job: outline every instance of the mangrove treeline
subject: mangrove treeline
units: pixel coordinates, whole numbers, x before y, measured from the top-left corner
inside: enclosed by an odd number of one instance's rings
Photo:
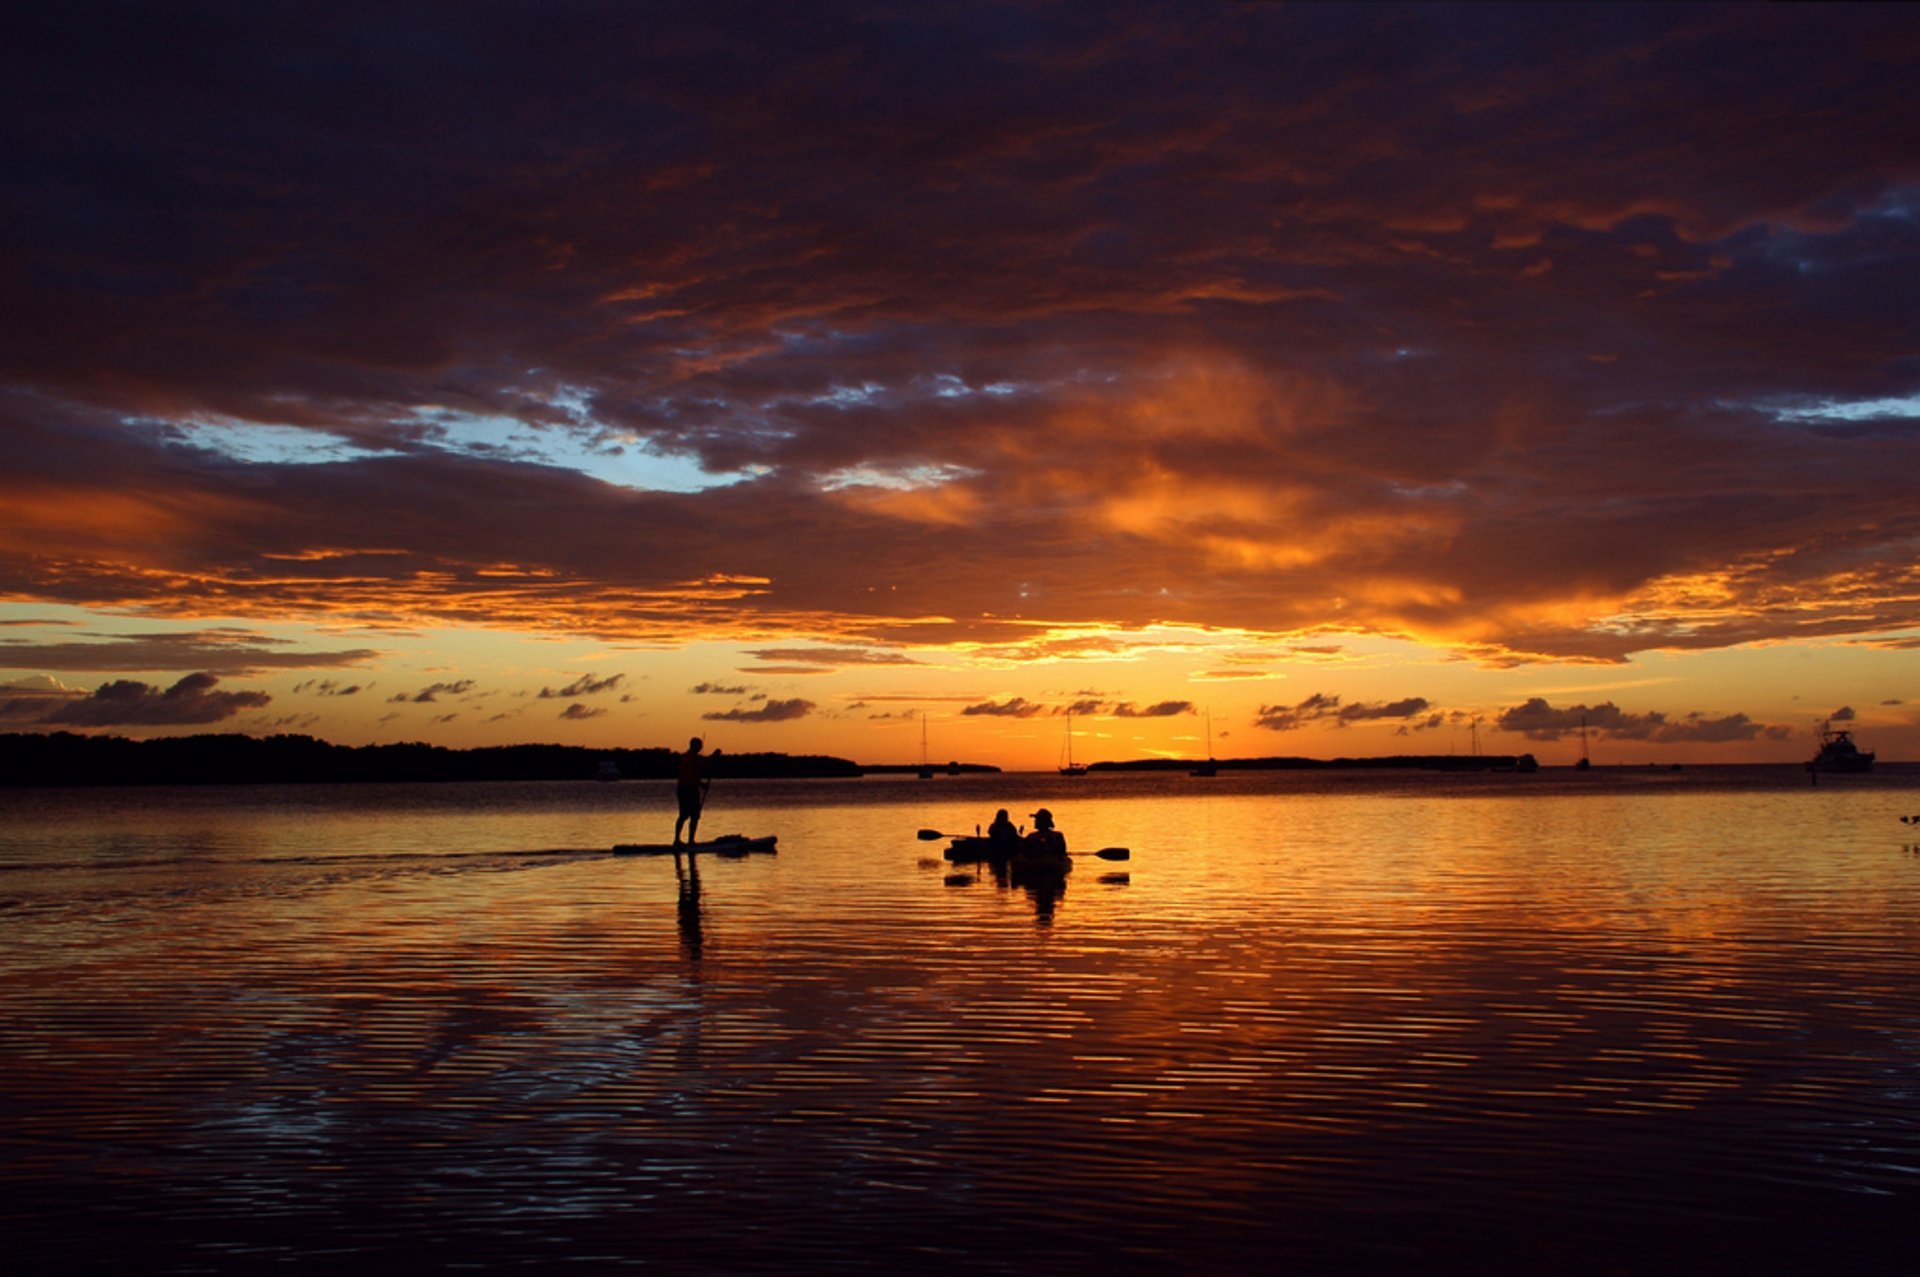
[[[1217,760],[1213,765],[1220,771],[1245,771],[1339,769],[1405,769],[1459,771],[1536,771],[1539,765],[1533,754],[1516,755],[1400,755],[1323,759],[1295,756],[1276,756]],[[1144,759],[1130,761],[1096,762],[1089,765],[1090,772],[1185,772],[1196,766],[1192,760],[1166,759]]]
[[[121,737],[58,733],[0,735],[0,785],[29,786],[560,780],[592,780],[609,760],[624,779],[662,779],[674,776],[677,753],[667,747],[602,751],[567,745],[535,744],[455,749],[416,742],[344,747],[305,735],[276,735],[260,738],[239,734],[211,734],[136,740]],[[714,777],[859,777],[864,770],[849,760],[825,756],[766,753],[721,754],[712,761]]]

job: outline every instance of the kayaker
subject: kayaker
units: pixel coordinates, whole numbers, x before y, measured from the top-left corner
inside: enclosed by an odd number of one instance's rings
[[[1012,822],[1007,809],[999,809],[987,830],[986,835],[994,852],[1002,855],[1014,853],[1019,849],[1021,838],[1020,831]]]
[[[686,842],[697,842],[697,828],[709,782],[707,775],[708,759],[702,754],[703,742],[701,738],[695,737],[690,740],[689,748],[678,758],[676,792],[678,807],[673,843],[678,846],[682,841],[682,827],[686,828]]]
[[[1036,828],[1025,837],[1024,850],[1027,854],[1066,857],[1067,845],[1063,834],[1055,828],[1052,813],[1047,809],[1043,808],[1031,815]]]

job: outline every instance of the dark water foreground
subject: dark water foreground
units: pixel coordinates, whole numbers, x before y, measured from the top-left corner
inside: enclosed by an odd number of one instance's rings
[[[0,1215],[9,1272],[501,1271],[1806,1273],[1914,1271],[1920,1234],[1920,852],[1896,814],[1920,810],[1920,787],[1897,773],[1860,786],[1554,783],[1518,790],[1430,779],[1386,783],[1106,778],[1074,788],[1052,778],[741,786],[711,829],[781,832],[780,857],[700,863],[697,888],[668,861],[617,860],[590,850],[654,831],[668,796],[645,786],[97,794],[16,796],[0,812]],[[1131,845],[1128,865],[1085,861],[1057,895],[954,874],[911,835],[1047,803],[1079,847]]]

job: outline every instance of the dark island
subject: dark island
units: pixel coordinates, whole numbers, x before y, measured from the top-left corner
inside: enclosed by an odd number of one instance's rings
[[[542,744],[455,749],[421,743],[342,746],[304,735],[209,734],[138,740],[121,737],[55,733],[0,735],[0,785],[14,786],[582,780],[599,778],[672,779],[678,752],[664,747],[616,750]],[[864,771],[858,764],[836,757],[771,753],[723,753],[713,758],[711,775],[724,778],[858,778]]]
[[[665,780],[674,778],[679,751],[665,747],[608,750],[556,744],[529,744],[456,749],[417,742],[343,747],[308,735],[203,734],[142,739],[62,733],[0,735],[0,786],[166,785],[574,780],[603,779]],[[834,756],[724,752],[713,757],[711,774],[717,778],[842,779],[936,771],[948,775],[994,775],[999,767],[956,761],[932,768],[919,764],[860,764]],[[1488,772],[1532,772],[1539,767],[1532,754],[1514,755],[1416,755],[1323,759],[1289,756],[1216,760],[1220,772],[1327,769],[1407,769]],[[1144,759],[1089,764],[1089,772],[1186,772],[1196,760]]]
[[[1001,768],[990,765],[952,761],[942,765],[934,766],[913,763],[903,764],[861,764],[861,771],[867,775],[915,775],[926,772],[934,772],[947,775],[980,774],[992,774],[1000,772]]]

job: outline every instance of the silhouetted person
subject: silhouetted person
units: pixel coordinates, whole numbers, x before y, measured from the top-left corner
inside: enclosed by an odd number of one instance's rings
[[[1006,809],[999,809],[986,832],[986,836],[989,840],[991,852],[996,856],[1004,856],[1016,853],[1019,849],[1021,840],[1020,832],[1013,823]]]
[[[676,846],[682,842],[682,827],[686,829],[688,843],[697,842],[697,829],[709,781],[707,775],[708,759],[702,755],[703,741],[695,736],[678,761],[676,788],[678,810],[673,841]]]
[[[1048,809],[1044,808],[1032,814],[1035,826],[1034,830],[1025,837],[1024,849],[1028,854],[1066,856],[1067,846],[1064,836],[1054,826],[1053,817]]]

